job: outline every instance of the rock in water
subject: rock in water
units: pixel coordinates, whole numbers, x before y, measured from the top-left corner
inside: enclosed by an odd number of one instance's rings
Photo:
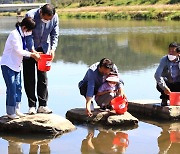
[[[34,133],[38,133],[42,134],[43,133],[55,135],[59,135],[64,133],[67,132],[71,131],[75,129],[75,126],[68,120],[60,116],[53,114],[37,114],[33,115],[28,115],[19,119],[11,120],[6,116],[4,116],[0,117],[0,131],[9,132],[15,132]]]
[[[68,111],[67,111],[66,115],[67,119],[68,119],[72,122],[79,123],[84,123],[99,124],[115,126],[119,125],[128,126],[133,126],[138,124],[138,119],[133,116],[128,112],[123,113],[125,114],[119,115],[115,114],[115,112],[113,111],[108,111],[103,112],[101,111],[97,108],[93,111],[93,115],[92,117],[88,117],[86,113],[86,109],[84,108],[75,108],[77,109],[72,109]]]

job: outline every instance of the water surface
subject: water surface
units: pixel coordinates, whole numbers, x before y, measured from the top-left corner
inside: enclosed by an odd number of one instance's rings
[[[112,21],[100,20],[61,20],[60,25],[60,31],[59,44],[56,52],[56,56],[51,69],[48,73],[49,83],[49,97],[48,106],[52,109],[54,113],[64,117],[68,109],[85,106],[85,100],[79,93],[77,86],[78,82],[84,77],[89,65],[94,63],[105,57],[112,59],[119,69],[120,75],[125,84],[125,91],[129,100],[142,99],[159,99],[159,94],[155,88],[156,84],[153,76],[161,57],[167,53],[167,49],[170,42],[175,41],[180,42],[180,31],[179,22],[173,21],[164,22],[152,21],[120,21],[116,20]],[[128,154],[139,153],[145,154],[168,153],[176,153],[180,150],[179,146],[180,140],[180,127],[179,122],[174,123],[161,121],[157,122],[149,120],[140,119],[138,127],[129,129],[120,127],[114,130],[110,128],[95,127],[84,125],[78,125],[76,130],[53,139],[46,138],[42,136],[17,136],[4,134],[0,134],[0,145],[1,153],[21,153],[25,154],[30,153],[70,153],[75,154],[84,153],[120,153],[124,152]],[[2,55],[5,42],[10,31],[14,29],[14,25],[17,19],[13,17],[0,17],[0,54]],[[0,115],[6,114],[5,109],[5,90],[6,88],[1,74],[0,77]],[[24,113],[28,111],[27,99],[23,89],[22,105],[21,109]],[[123,143],[118,142],[123,140]]]

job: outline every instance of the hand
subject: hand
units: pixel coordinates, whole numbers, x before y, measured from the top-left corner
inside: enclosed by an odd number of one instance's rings
[[[166,95],[170,95],[171,91],[169,88],[168,88],[164,90],[164,92]]]
[[[55,55],[55,51],[54,50],[50,50],[50,54],[52,57],[52,61],[54,59]]]
[[[37,53],[32,53],[31,56],[33,58],[37,61],[40,59],[40,55],[36,52]]]
[[[92,97],[86,97],[86,112],[89,117],[92,117],[93,115],[91,111],[91,108],[90,108]]]
[[[93,115],[93,113],[92,113],[90,108],[88,108],[90,109],[86,108],[86,112],[89,117],[92,117]]]
[[[108,90],[107,93],[114,93],[114,91],[112,90]]]

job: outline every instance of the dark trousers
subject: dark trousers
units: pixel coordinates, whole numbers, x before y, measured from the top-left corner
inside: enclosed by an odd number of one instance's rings
[[[180,82],[172,83],[170,83],[166,82],[166,84],[171,91],[172,92],[180,92]],[[160,88],[158,84],[157,85],[156,87],[157,89],[161,94],[160,99],[167,99],[168,100],[169,99],[169,95],[166,95],[162,89]]]
[[[36,103],[37,101],[35,92],[36,90],[36,86],[35,72],[37,64],[37,62],[32,58],[28,58],[30,59],[23,59],[23,67],[24,85],[25,91],[28,98],[28,101],[29,107],[36,107]],[[46,106],[47,104],[48,97],[47,80],[47,73],[45,72],[39,71],[37,68],[37,93],[39,104],[39,106]]]
[[[83,81],[80,81],[78,85],[80,92],[80,94],[84,96],[86,99],[87,89],[87,83],[83,83]],[[98,94],[97,93],[97,88],[94,88],[94,95]]]

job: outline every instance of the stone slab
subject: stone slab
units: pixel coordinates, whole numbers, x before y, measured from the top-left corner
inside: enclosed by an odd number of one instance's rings
[[[160,100],[133,100],[128,102],[128,112],[132,113],[136,113],[134,114],[139,115],[151,117],[155,119],[173,120],[180,120],[180,106],[161,106]]]
[[[72,122],[77,123],[86,123],[97,124],[101,124],[109,126],[133,126],[138,124],[138,119],[133,116],[128,112],[123,113],[125,114],[119,115],[115,114],[115,112],[113,111],[101,111],[97,108],[93,111],[93,115],[92,117],[88,117],[86,113],[86,109],[84,108],[74,108],[76,109],[72,109],[68,111],[67,111],[66,115],[67,119],[68,119]]]
[[[34,115],[27,115],[24,117],[18,119],[12,120],[5,116],[0,117],[0,131],[3,132],[13,132],[30,133],[47,134],[58,135],[74,130],[76,127],[68,120],[63,117],[60,116],[55,114],[36,114]]]

